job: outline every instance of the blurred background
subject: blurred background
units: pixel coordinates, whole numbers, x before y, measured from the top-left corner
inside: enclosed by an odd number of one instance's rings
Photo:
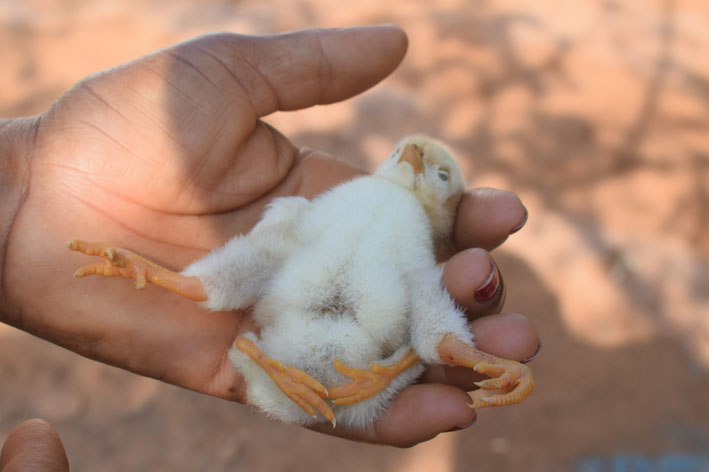
[[[0,324],[0,440],[21,420],[40,415],[53,423],[63,437],[74,471],[159,470],[418,471],[709,471],[709,52],[709,4],[700,0],[569,1],[361,0],[345,5],[339,0],[206,1],[160,0],[0,0],[0,117],[17,117],[43,112],[67,87],[86,75],[206,32],[273,33],[296,29],[394,22],[410,35],[409,53],[398,71],[375,88],[345,103],[267,118],[296,143],[321,148],[371,170],[405,133],[424,132],[449,142],[461,160],[470,185],[507,188],[519,194],[531,213],[528,225],[494,253],[508,283],[507,311],[524,313],[537,323],[543,342],[542,354],[533,364],[538,390],[520,406],[481,412],[476,426],[406,450],[351,443],[269,421],[246,407],[203,396],[95,363]]]

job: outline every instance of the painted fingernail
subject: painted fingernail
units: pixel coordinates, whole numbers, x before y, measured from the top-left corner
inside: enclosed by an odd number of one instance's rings
[[[500,282],[499,273],[494,262],[490,260],[491,270],[490,274],[486,280],[474,293],[475,300],[480,303],[485,303],[495,298],[498,294],[500,287]]]
[[[475,424],[477,420],[477,415],[472,421],[466,424],[462,425],[455,426],[452,428],[446,431],[447,432],[451,432],[463,430],[468,428]]]
[[[509,234],[513,234],[517,232],[522,229],[525,225],[528,219],[529,214],[527,208],[523,206],[524,214],[524,216],[522,220],[516,227],[511,230]]]
[[[522,364],[526,364],[526,363],[530,362],[536,358],[537,358],[540,353],[542,346],[541,341],[539,341],[538,347],[534,354],[528,358],[525,359],[521,361]]]

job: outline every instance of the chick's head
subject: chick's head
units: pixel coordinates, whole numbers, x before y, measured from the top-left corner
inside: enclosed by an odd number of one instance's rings
[[[457,206],[465,190],[462,174],[449,149],[443,143],[426,136],[417,135],[404,138],[390,155],[378,168],[375,175],[392,181],[410,190],[422,204],[430,220],[434,238],[438,243],[449,242],[453,227]]]

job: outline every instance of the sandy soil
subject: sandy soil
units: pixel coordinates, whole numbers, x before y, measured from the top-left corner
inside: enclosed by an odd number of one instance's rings
[[[524,405],[480,413],[478,423],[468,431],[446,434],[407,451],[349,443],[269,421],[247,408],[172,387],[78,357],[62,349],[0,325],[0,439],[24,418],[43,416],[52,422],[63,436],[74,471],[155,470],[221,470],[524,471],[607,470],[625,460],[657,467],[637,470],[678,470],[672,463],[709,471],[709,61],[709,9],[703,1],[436,1],[361,0],[343,9],[341,2],[324,0],[206,1],[198,7],[186,1],[106,1],[10,0],[0,3],[0,117],[22,116],[43,111],[72,83],[91,73],[198,34],[221,30],[248,33],[269,33],[301,28],[391,22],[404,26],[410,37],[409,55],[398,71],[378,87],[347,103],[274,116],[270,120],[298,144],[317,146],[370,169],[404,133],[423,132],[446,139],[465,160],[466,177],[475,185],[508,188],[520,194],[531,213],[528,226],[494,254],[509,284],[508,311],[525,313],[536,321],[544,341],[542,356],[533,364],[538,390]]]

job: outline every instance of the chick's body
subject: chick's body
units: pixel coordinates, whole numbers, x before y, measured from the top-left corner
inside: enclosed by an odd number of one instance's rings
[[[182,274],[198,276],[203,280],[210,296],[206,304],[210,309],[241,308],[254,303],[254,316],[261,328],[259,336],[248,335],[264,354],[306,372],[328,388],[350,381],[332,366],[334,358],[352,368],[367,369],[373,364],[391,365],[413,347],[422,360],[439,362],[435,347],[444,333],[457,333],[464,339],[470,337],[464,318],[440,284],[440,271],[436,265],[431,221],[420,199],[396,178],[378,174],[342,184],[310,202],[296,196],[273,201],[259,224],[248,234],[236,238],[186,269]],[[234,349],[229,356],[246,379],[248,401],[273,416],[285,421],[306,424],[318,421],[285,396],[264,370],[245,353]],[[376,418],[392,396],[403,387],[413,382],[423,369],[420,363],[400,374],[385,388],[370,398],[352,405],[334,405],[337,424],[364,427]]]

